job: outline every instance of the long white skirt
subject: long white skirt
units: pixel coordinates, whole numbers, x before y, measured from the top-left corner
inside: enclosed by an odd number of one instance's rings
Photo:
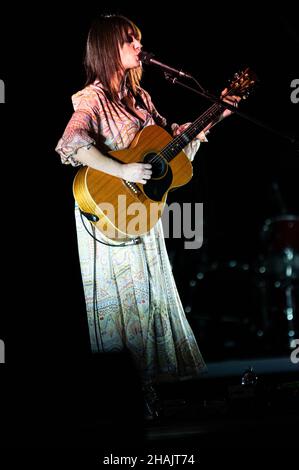
[[[178,380],[196,377],[205,371],[206,367],[195,338],[184,312],[174,279],[166,248],[161,220],[147,235],[141,237],[143,243],[125,247],[110,247],[94,241],[83,226],[79,210],[76,206],[75,211],[80,262],[86,305],[92,352],[117,352],[129,349],[143,383]],[[96,237],[107,241],[100,233],[96,230]],[[84,219],[86,225],[91,232],[91,223]],[[94,257],[96,262],[94,267]]]

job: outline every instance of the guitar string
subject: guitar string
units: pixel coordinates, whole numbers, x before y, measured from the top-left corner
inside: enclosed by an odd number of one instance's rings
[[[209,114],[213,115],[217,111],[222,108],[225,108],[225,104],[218,103],[214,103],[203,115],[196,119],[183,134],[185,135],[189,134],[189,137],[198,126],[203,124],[202,122],[207,116]],[[159,159],[162,155],[163,152],[166,156],[168,162],[168,157],[173,158],[172,153],[169,153],[168,148],[173,146],[177,144],[182,145],[180,144],[186,145],[184,139],[179,135],[155,156]],[[240,92],[240,91],[244,92],[244,82],[242,85],[243,90],[236,90],[236,83],[232,83],[230,90],[224,95],[222,99],[236,91]],[[248,68],[238,77],[239,84],[247,74],[247,83],[245,89],[246,90],[250,84],[255,82],[250,81],[248,85]],[[155,160],[153,158],[153,163]]]
[[[188,137],[189,141],[188,144],[193,139],[190,139],[193,133],[197,128],[202,126],[204,124],[203,122],[205,118],[210,116],[212,119],[216,117],[214,112],[218,112],[221,108],[221,106],[219,106],[215,105],[215,109],[209,108],[209,113],[208,111],[207,116],[202,116],[195,121],[194,123],[189,126],[183,134]],[[178,135],[175,139],[166,146],[160,153],[166,156],[166,160],[169,161],[169,159],[167,158],[173,157],[172,150],[173,147],[181,147],[181,144],[184,148],[187,145],[185,139],[180,135]]]
[[[150,162],[154,163],[164,157],[166,157],[166,160],[169,161],[168,157],[169,158],[173,156],[171,151],[170,148],[173,147],[179,146],[183,144],[187,145],[184,139],[181,135],[178,135],[169,143],[161,150],[160,150]],[[220,108],[215,104],[214,104],[202,115],[193,122],[184,133],[185,137],[189,133],[188,138],[199,124],[200,126],[200,121],[204,120],[207,116]],[[216,108],[213,111],[212,108]]]
[[[225,102],[223,105],[219,103],[214,103],[211,107],[192,123],[189,127],[183,134],[185,135],[189,134],[189,137],[197,127],[203,124],[202,122],[209,114],[213,116],[217,111],[224,107],[225,109]],[[155,162],[155,158],[160,159],[163,153],[166,157],[168,162],[168,157],[173,157],[172,152],[167,149],[176,145],[186,144],[183,138],[179,135],[165,147],[160,151],[152,161]],[[224,98],[227,96],[232,94],[235,90],[235,85],[222,97]],[[245,71],[239,78],[238,81],[245,75]],[[247,69],[246,72],[247,74]],[[243,86],[244,88],[244,83]]]
[[[168,162],[181,151],[184,147],[190,143],[192,139],[190,138],[193,132],[197,127],[202,125],[205,117],[203,114],[200,118],[197,118],[195,122],[191,124],[187,130],[183,134],[188,137],[188,142],[186,143],[185,137],[180,136],[182,135],[177,136],[170,142],[151,159],[148,163],[154,164],[160,161],[166,160]],[[219,112],[220,106],[213,105],[206,114],[211,116],[217,109]],[[172,154],[174,149],[176,151],[176,155]],[[213,106],[215,107],[215,110],[212,110]]]
[[[183,134],[186,136],[190,137],[197,127],[199,127],[204,124],[203,122],[206,118],[211,116],[213,120],[216,117],[214,113],[219,112],[222,106],[215,103],[190,125]],[[161,158],[166,157],[166,160],[169,161],[169,158],[173,156],[171,149],[171,147],[181,146],[183,144],[187,145],[182,135],[178,135],[158,153],[152,161],[153,163]]]
[[[203,124],[203,120],[211,114],[213,119],[213,114],[217,113],[221,108],[225,107],[225,104],[221,105],[220,103],[215,103],[192,123],[188,128],[183,134],[186,136],[190,137],[195,129],[199,126]],[[166,160],[169,161],[169,158],[174,158],[170,148],[176,146],[181,146],[181,144],[186,144],[182,135],[179,135],[176,137],[160,151],[155,156],[151,162],[154,163],[166,156]],[[229,95],[234,91],[233,86],[224,96],[223,98]]]

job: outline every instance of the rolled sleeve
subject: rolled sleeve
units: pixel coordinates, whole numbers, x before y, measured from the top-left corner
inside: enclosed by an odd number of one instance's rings
[[[208,141],[204,132],[202,130],[202,132],[185,146],[183,150],[191,162],[193,161],[196,154],[199,149],[201,142],[206,142]],[[172,132],[174,136],[181,135],[176,132],[178,132],[178,128],[185,130],[191,125],[191,123],[187,123],[180,126],[176,122],[171,125]]]
[[[63,164],[70,164],[73,166],[78,166],[82,164],[76,159],[76,155],[79,149],[83,147],[88,147],[96,144],[96,138],[98,131],[98,115],[93,104],[86,100],[81,100],[66,127],[66,128],[55,149],[59,155]]]
[[[200,147],[201,143],[200,139],[193,139],[184,149],[184,151],[187,156],[191,162],[193,161],[196,154]]]

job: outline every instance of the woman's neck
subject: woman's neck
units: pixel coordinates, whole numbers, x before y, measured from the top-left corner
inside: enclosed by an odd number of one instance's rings
[[[126,85],[126,73],[124,72],[120,72],[116,74],[112,81],[112,84],[115,89],[120,93],[125,89]]]

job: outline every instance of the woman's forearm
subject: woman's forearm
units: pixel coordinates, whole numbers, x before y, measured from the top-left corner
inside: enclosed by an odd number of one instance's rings
[[[93,146],[87,147],[82,147],[78,150],[75,158],[81,163],[90,167],[97,170],[102,171],[113,176],[122,177],[122,169],[123,165],[112,158],[106,156],[101,153],[96,147],[92,145]]]

